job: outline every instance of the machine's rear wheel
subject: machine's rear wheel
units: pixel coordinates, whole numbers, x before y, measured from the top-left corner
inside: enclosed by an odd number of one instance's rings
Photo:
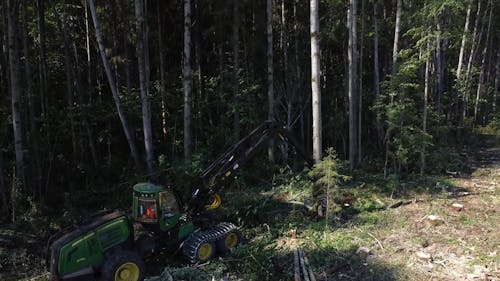
[[[215,252],[215,247],[214,243],[210,242],[206,242],[201,244],[200,244],[198,248],[196,253],[196,257],[198,262],[205,262],[212,258],[214,256]]]
[[[145,270],[145,266],[144,262],[141,258],[136,252],[124,250],[117,250],[112,252],[107,255],[107,259],[104,264],[102,270],[102,281],[142,281],[144,278]]]
[[[240,244],[241,240],[241,233],[236,229],[235,229],[230,232],[226,234],[223,238],[217,241],[217,248],[218,252],[223,253],[228,253],[238,245]]]

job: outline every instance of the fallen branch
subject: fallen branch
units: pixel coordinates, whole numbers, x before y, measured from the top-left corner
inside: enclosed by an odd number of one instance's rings
[[[302,202],[298,201],[290,200],[292,201],[286,201],[289,203],[294,205],[298,205],[302,206],[306,208],[310,211],[314,210],[313,209],[313,207],[306,204]]]
[[[382,244],[375,236],[368,232],[366,233],[375,240],[378,244],[382,250],[383,251],[385,252],[385,250]]]
[[[395,203],[388,207],[391,208],[397,208],[404,205],[408,205],[414,203],[424,202],[424,200],[418,199],[414,199],[412,200],[402,201],[402,200]]]

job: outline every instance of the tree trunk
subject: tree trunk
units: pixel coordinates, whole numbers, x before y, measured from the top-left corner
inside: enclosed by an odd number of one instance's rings
[[[159,65],[160,83],[160,87],[159,92],[160,90],[161,99],[162,131],[163,141],[166,142],[167,138],[167,117],[166,102],[167,104],[165,73],[164,61],[164,57],[163,30],[163,23],[161,17],[161,10],[162,12],[161,5],[162,1],[158,1],[157,13],[158,35],[158,39]]]
[[[477,50],[477,43],[481,39],[483,26],[481,23],[481,29],[478,34],[479,23],[480,25],[481,11],[481,4],[482,0],[478,0],[478,5],[472,38],[471,49],[469,55],[465,77],[464,93],[463,94],[462,120],[466,119],[468,112],[468,95],[469,83],[471,74],[471,70],[473,62],[474,62]]]
[[[359,100],[358,77],[357,64],[358,66],[357,43],[357,0],[350,0],[350,5],[348,11],[348,28],[349,32],[348,47],[349,75],[348,80],[349,117],[349,154],[350,170],[357,168],[359,164],[359,137],[358,133],[359,119]]]
[[[184,100],[184,156],[186,160],[190,161],[192,154],[192,88],[191,65],[191,0],[184,0],[184,48],[183,71]]]
[[[40,97],[41,111],[42,115],[42,119],[46,120],[47,114],[48,101],[47,90],[47,69],[46,56],[45,23],[45,17],[44,0],[37,0],[38,7],[37,10],[38,18],[39,40],[39,63]]]
[[[294,70],[295,78],[295,87],[299,93],[298,98],[300,104],[304,104],[305,98],[303,94],[300,94],[301,84],[301,73],[299,51],[299,24],[300,20],[297,14],[297,7],[300,0],[293,0],[293,13],[294,23],[293,27],[294,33],[294,46],[295,72]],[[306,151],[310,151],[310,148],[307,144],[306,140],[310,140],[305,138],[306,132],[305,133],[304,115],[307,110],[303,109],[300,115],[300,135],[301,141],[305,144]]]
[[[374,0],[373,7],[374,31],[374,57],[373,55],[374,63],[374,82],[375,102],[380,95],[380,76],[379,58],[379,54],[378,19],[378,0]],[[379,109],[375,109],[376,119],[376,126],[378,143],[379,145],[383,144],[383,135],[384,137],[383,128],[381,122],[380,113]]]
[[[4,169],[3,151],[4,150],[0,149],[0,194],[2,205],[2,209],[1,207],[0,211],[4,212],[5,215],[8,210],[7,189],[6,185]],[[2,146],[3,148],[3,143]]]
[[[459,99],[463,96],[465,92],[462,84],[461,75],[463,67],[463,63],[466,50],[466,44],[469,31],[470,16],[471,12],[472,4],[472,0],[469,0],[467,8],[467,12],[465,24],[463,33],[462,38],[457,67],[456,74],[456,93],[454,97],[454,108],[457,124],[460,123],[461,117],[460,119],[459,106]]]
[[[290,72],[289,73],[288,46],[288,38],[287,36],[288,32],[287,28],[285,0],[281,0],[281,17],[280,40],[280,48],[282,56],[281,66],[282,72],[282,77],[288,77]],[[293,87],[289,87],[288,83],[284,83],[283,87],[284,95],[285,99],[284,104],[286,116],[286,122],[285,126],[290,129],[292,122],[293,106],[294,100],[297,95],[298,89]],[[289,157],[289,147],[288,143],[284,142],[281,148],[284,161],[287,162]],[[289,81],[293,81],[294,77],[290,77]]]
[[[364,49],[365,31],[365,4],[366,0],[362,0],[361,11],[362,16],[361,23],[361,42],[359,52],[359,85],[358,89],[359,93],[358,108],[358,158],[358,163],[362,163],[362,106],[363,84],[363,53]]]
[[[87,105],[88,103],[84,97],[84,88],[82,78],[81,70],[78,61],[79,61],[76,46],[74,41],[72,42],[73,58],[75,62],[72,71],[75,78],[76,90],[76,94],[79,101],[80,105]],[[83,114],[82,121],[86,134],[90,152],[94,167],[97,170],[99,170],[100,159],[94,139],[94,135],[92,127],[90,123],[86,114]]]
[[[22,10],[23,24],[23,47],[24,59],[26,88],[28,105],[31,142],[33,149],[32,160],[33,158],[35,173],[35,180],[30,183],[33,189],[33,195],[36,195],[39,199],[41,196],[41,174],[42,176],[41,163],[39,149],[39,134],[35,119],[35,112],[32,73],[31,64],[29,58],[29,42],[27,10],[27,0],[23,0]]]
[[[477,121],[477,119],[480,99],[481,97],[481,93],[485,90],[483,90],[485,82],[485,77],[487,70],[488,72],[487,65],[487,56],[489,45],[490,37],[490,33],[492,18],[492,10],[491,0],[489,2],[490,6],[490,10],[489,14],[488,25],[486,33],[486,38],[482,54],[482,58],[480,74],[477,87],[475,103],[474,110],[474,125]],[[485,14],[486,16],[486,11]]]
[[[85,8],[85,20],[86,40],[86,45],[87,65],[87,77],[88,91],[86,92],[90,93],[92,88],[92,73],[91,68],[92,70],[91,60],[90,33],[89,26],[88,9],[86,1],[84,0],[83,4]]]
[[[495,78],[493,96],[493,102],[492,106],[493,112],[496,112],[497,108],[497,99],[499,94],[500,88],[500,53],[497,49],[497,55],[495,71]]]
[[[204,82],[202,68],[202,53],[203,49],[201,40],[202,40],[201,22],[200,11],[203,8],[200,8],[200,0],[194,0],[194,22],[198,23],[193,26],[194,31],[194,35],[193,37],[195,49],[194,52],[195,56],[196,74],[197,83],[196,92],[197,95],[193,96],[196,103],[194,112],[194,116],[197,123],[194,127],[194,150],[196,150],[200,137],[199,131],[203,130],[202,110],[202,106],[201,104],[204,99]]]
[[[104,66],[108,81],[109,86],[112,93],[113,98],[121,123],[122,127],[128,143],[131,154],[137,168],[141,170],[141,163],[133,135],[128,124],[124,111],[122,107],[121,101],[118,90],[115,83],[115,79],[112,72],[111,66],[106,55],[105,50],[103,39],[99,22],[97,17],[96,8],[94,4],[94,0],[88,0],[89,8],[90,8],[95,30],[97,43],[98,43],[101,57]]]
[[[273,25],[272,27],[273,9],[272,0],[267,0],[266,10],[267,28],[267,76],[268,110],[268,119],[272,121],[275,117],[274,83],[274,75],[273,52]],[[269,142],[268,153],[269,162],[274,163],[275,161],[275,141],[272,137]]]
[[[312,96],[313,134],[312,138],[313,146],[313,158],[316,163],[320,162],[322,158],[322,133],[321,104],[320,81],[320,56],[319,37],[320,33],[319,24],[319,5],[318,0],[310,0],[310,25],[311,47],[311,88]]]
[[[8,0],[8,34],[9,56],[10,83],[11,93],[12,117],[15,150],[16,166],[16,176],[19,180],[21,184],[21,188],[26,191],[28,190],[25,175],[23,144],[23,129],[21,115],[21,95],[22,89],[20,83],[20,66],[19,49],[17,37],[19,33],[18,22],[19,7],[20,1],[16,0]]]
[[[4,28],[1,33],[0,42],[0,97],[8,97],[8,88],[9,82],[7,76],[6,70],[7,66],[6,65],[8,60],[7,55],[7,40]],[[4,170],[3,147],[6,147],[3,140],[0,139],[0,194],[2,205],[0,211],[3,211],[6,216],[8,209],[6,175]],[[6,10],[5,12],[6,6],[4,1],[0,0],[0,20],[3,27],[7,27]],[[6,131],[3,126],[7,127],[7,123],[3,122],[0,122],[0,129]],[[3,113],[1,116],[4,117]]]
[[[298,1],[300,0],[294,0],[293,12],[294,14],[294,36],[295,66],[295,74],[297,82],[297,83],[296,87],[299,88],[301,83],[300,81],[301,79],[301,70],[300,66],[299,49],[299,30],[298,28],[300,20],[298,17],[297,13],[297,9]],[[304,138],[301,139],[304,140]]]
[[[153,144],[151,124],[151,118],[150,99],[148,91],[148,72],[147,66],[148,66],[145,47],[147,45],[146,41],[148,40],[147,35],[147,29],[145,21],[145,9],[144,0],[135,0],[136,27],[137,39],[137,51],[138,63],[139,81],[141,101],[144,141],[144,145],[146,154],[146,160],[149,176],[154,175],[154,165]]]
[[[68,117],[70,125],[71,138],[72,148],[72,159],[74,163],[77,163],[78,159],[77,138],[75,130],[74,113],[73,89],[73,78],[71,74],[71,65],[72,65],[69,51],[68,46],[64,46],[64,51],[65,65],[66,83],[67,105],[70,112]],[[64,35],[64,31],[59,31]]]
[[[430,88],[430,64],[431,64],[430,60],[431,56],[430,54],[431,50],[430,49],[431,44],[430,43],[430,38],[428,38],[427,41],[427,51],[428,55],[425,66],[424,99],[423,111],[423,115],[422,119],[423,121],[422,130],[424,135],[426,134],[427,130],[427,115],[428,99]],[[420,174],[423,175],[425,171],[425,156],[426,142],[422,141],[421,157],[421,161]]]
[[[81,73],[76,45],[72,38],[70,37],[70,33],[66,25],[66,21],[65,14],[63,14],[63,18],[58,14],[53,4],[52,0],[49,0],[52,6],[53,13],[55,18],[63,40],[67,75],[67,79],[68,103],[70,107],[74,107],[72,83],[74,80],[76,97],[78,98],[79,102],[82,106],[86,104],[84,97],[83,83],[81,77]],[[93,131],[86,115],[86,111],[82,113],[82,121],[85,131],[95,170],[99,170],[99,159],[96,147],[94,142]],[[71,115],[70,120],[72,133],[74,154],[76,160],[77,146],[76,135],[74,132],[74,122]]]
[[[439,16],[436,16],[436,26],[437,30],[436,37],[436,51],[435,49],[436,57],[435,65],[436,69],[436,77],[437,75],[436,81],[437,87],[435,103],[436,103],[437,112],[441,114],[441,100],[442,94],[444,90],[444,69],[443,58],[442,43],[443,43],[441,38],[442,34],[442,30],[440,21]]]
[[[234,123],[234,134],[235,140],[239,140],[240,136],[240,116],[238,100],[239,92],[239,48],[240,50],[239,41],[239,27],[240,23],[239,6],[239,1],[233,1],[233,55],[233,101]]]
[[[395,28],[393,45],[392,62],[392,73],[395,73],[396,69],[397,58],[399,51],[399,41],[401,24],[402,6],[402,0],[397,0],[397,6],[396,15]]]

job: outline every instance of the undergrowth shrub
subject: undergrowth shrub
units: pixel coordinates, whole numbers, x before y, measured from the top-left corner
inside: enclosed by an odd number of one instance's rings
[[[342,174],[342,171],[346,164],[339,160],[333,148],[328,148],[326,152],[326,156],[318,163],[314,165],[312,169],[308,174],[313,182],[313,197],[315,202],[318,202],[317,209],[319,216],[325,216],[326,221],[335,208],[334,201],[333,199],[338,191],[339,184],[350,179],[350,177]]]

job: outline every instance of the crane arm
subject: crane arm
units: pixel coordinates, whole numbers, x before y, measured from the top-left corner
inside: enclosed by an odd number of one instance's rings
[[[201,182],[199,187],[193,192],[192,197],[187,206],[189,210],[202,210],[209,199],[217,194],[221,189],[235,178],[237,170],[255,155],[258,150],[267,144],[269,140],[277,136],[282,140],[294,146],[299,154],[307,161],[309,165],[313,165],[312,159],[305,151],[298,140],[294,137],[292,133],[287,127],[283,126],[276,121],[271,120],[267,120],[223,153],[202,172],[200,178]]]

